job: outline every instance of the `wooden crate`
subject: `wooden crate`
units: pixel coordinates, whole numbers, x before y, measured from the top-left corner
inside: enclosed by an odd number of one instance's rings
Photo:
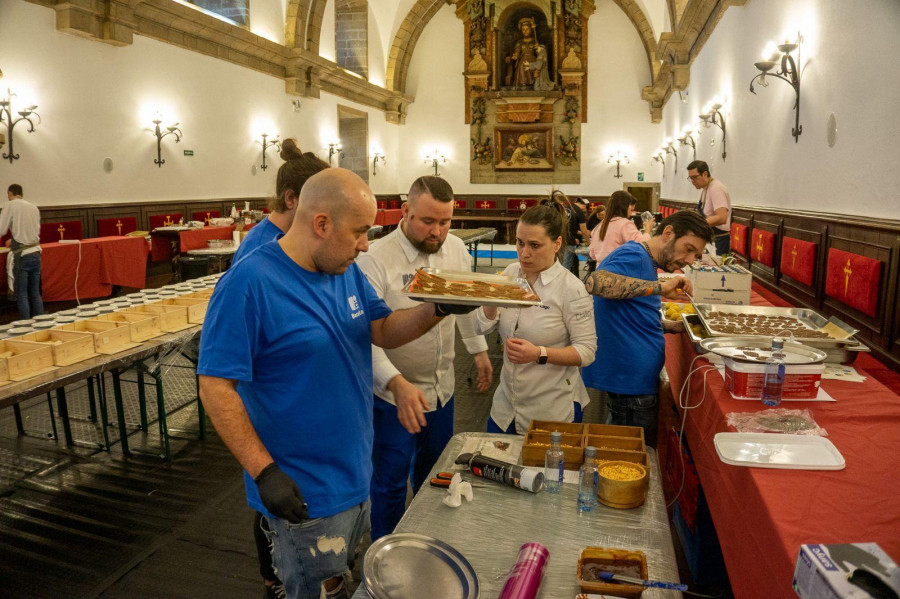
[[[614,449],[597,449],[597,462],[616,461],[626,461],[640,464],[649,469],[650,467],[649,455],[644,451],[634,451]]]
[[[553,432],[557,431],[569,434],[584,434],[585,424],[575,423],[533,420],[530,424],[529,431],[544,432]]]
[[[51,329],[34,332],[19,338],[25,341],[32,341],[46,344],[51,348],[53,356],[53,363],[57,366],[67,366],[98,355],[94,348],[93,336],[89,333],[62,330],[58,329]]]
[[[155,337],[162,336],[163,332],[160,327],[159,317],[153,314],[141,313],[134,313],[122,311],[118,311],[113,313],[99,316],[94,320],[108,321],[121,324],[128,327],[131,341],[137,343],[141,343]]]
[[[187,308],[187,319],[190,324],[202,324],[204,320],[208,305],[208,300],[205,299],[180,297],[172,299],[166,299],[161,302],[164,305],[178,306]]]
[[[125,312],[129,312],[141,314],[150,314],[158,316],[160,329],[165,332],[170,333],[180,331],[195,325],[188,323],[187,316],[187,308],[178,306],[167,306],[163,305],[159,302],[154,302],[126,309]]]
[[[637,437],[644,441],[644,431],[642,427],[602,424],[587,424],[585,433],[588,435],[595,435],[619,437]]]
[[[636,437],[617,437],[601,435],[586,435],[585,446],[593,446],[599,449],[616,449],[632,451],[645,451],[644,439]]]
[[[54,370],[53,355],[51,348],[45,344],[21,340],[17,338],[0,340],[0,381],[0,385],[22,380]]]
[[[528,466],[544,466],[546,453],[550,446],[550,432],[530,431],[526,434],[522,450],[522,463]],[[562,447],[566,469],[577,469],[583,462],[584,447],[583,442],[584,438],[582,434],[562,433]]]
[[[184,298],[197,299],[209,299],[213,292],[213,288],[204,289],[192,292],[180,297]]]
[[[114,354],[137,346],[140,344],[132,341],[129,323],[118,322],[110,320],[90,319],[55,327],[57,329],[82,332],[92,334],[95,352],[102,354]]]

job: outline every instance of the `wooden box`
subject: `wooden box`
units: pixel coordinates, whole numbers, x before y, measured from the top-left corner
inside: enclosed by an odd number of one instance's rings
[[[162,336],[163,332],[160,327],[159,318],[157,315],[145,313],[134,313],[122,311],[118,311],[113,313],[99,316],[95,320],[107,321],[119,323],[128,327],[131,341],[137,343],[141,343],[155,337]]]
[[[179,306],[167,306],[163,305],[159,302],[154,302],[126,309],[125,312],[130,312],[140,314],[151,314],[159,317],[159,325],[161,330],[168,333],[177,332],[193,326],[187,319],[187,308]]]
[[[618,437],[588,434],[586,437],[585,446],[593,446],[599,449],[614,449],[632,451],[645,451],[645,445],[643,439],[636,437]]]
[[[648,469],[636,463],[624,461],[608,461],[599,465],[598,501],[607,506],[620,509],[628,509],[640,506],[645,502],[649,483]],[[634,474],[634,478],[621,478],[623,469]]]
[[[45,344],[17,339],[0,339],[0,385],[11,382],[20,381],[55,369],[53,361],[53,354],[51,348]]]
[[[178,306],[187,308],[187,321],[192,324],[202,324],[204,320],[208,305],[208,300],[196,298],[186,298],[181,297],[172,299],[166,299],[161,302],[164,305]]]
[[[616,425],[602,424],[588,424],[585,431],[587,435],[594,435],[620,437],[637,437],[644,441],[644,431],[642,427]]]
[[[48,344],[52,350],[53,362],[56,366],[67,366],[98,355],[94,348],[93,336],[89,333],[62,330],[58,329],[50,329],[35,332],[19,337],[25,341],[31,341]]]
[[[530,422],[529,431],[544,432],[553,432],[557,431],[570,434],[583,434],[585,426],[586,425],[578,423],[559,422],[534,420]]]
[[[524,465],[544,467],[546,453],[550,446],[550,432],[536,431],[530,431],[526,434],[522,450],[522,461]],[[578,469],[583,462],[584,457],[583,435],[571,433],[562,433],[562,447],[566,469]]]
[[[130,324],[108,320],[99,320],[91,319],[78,321],[57,327],[56,329],[89,333],[93,336],[95,352],[102,354],[114,354],[140,345],[131,339]]]
[[[213,292],[213,288],[199,290],[180,297],[183,298],[196,299],[209,299]]]
[[[582,591],[588,593],[595,593],[632,599],[639,599],[644,589],[643,586],[594,580],[596,576],[591,575],[592,568],[630,576],[644,580],[648,579],[647,559],[645,554],[641,551],[596,547],[585,547],[582,551],[577,567],[577,579]]]
[[[610,461],[625,461],[639,464],[649,469],[650,467],[649,455],[644,451],[634,451],[614,449],[598,449],[596,458],[599,463]]]

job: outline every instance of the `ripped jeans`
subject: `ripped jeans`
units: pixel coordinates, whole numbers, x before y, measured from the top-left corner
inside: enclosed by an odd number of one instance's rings
[[[282,519],[265,517],[269,530],[264,532],[272,542],[272,561],[275,572],[284,585],[288,597],[294,599],[319,599],[321,587],[323,582],[352,568],[360,540],[369,529],[370,505],[367,501],[337,514],[328,517],[306,520],[296,525]]]

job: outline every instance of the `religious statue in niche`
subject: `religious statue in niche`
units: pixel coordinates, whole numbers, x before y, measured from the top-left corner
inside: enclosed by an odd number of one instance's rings
[[[521,90],[547,91],[555,89],[555,85],[550,79],[548,53],[546,45],[540,43],[537,38],[537,27],[533,17],[523,17],[518,20],[517,25],[520,36],[514,43],[511,53],[505,57],[507,69],[504,81],[506,87]]]

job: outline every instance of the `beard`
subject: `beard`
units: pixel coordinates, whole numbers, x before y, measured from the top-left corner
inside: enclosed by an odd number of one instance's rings
[[[658,263],[665,271],[670,273],[682,267],[674,260],[675,248],[675,240],[674,238],[661,248],[660,251]]]
[[[433,238],[428,238],[421,240],[414,240],[408,238],[411,244],[420,252],[426,254],[434,254],[439,252],[444,242],[443,240],[437,240]]]

